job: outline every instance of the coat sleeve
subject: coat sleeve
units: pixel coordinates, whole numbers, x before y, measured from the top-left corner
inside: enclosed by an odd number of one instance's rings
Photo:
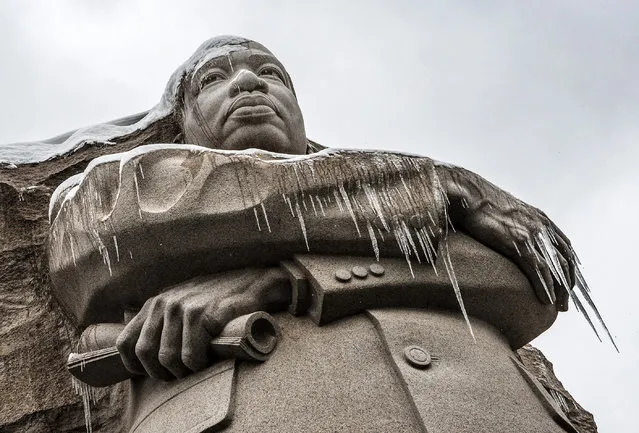
[[[292,280],[293,293],[290,311],[294,314],[307,314],[320,326],[345,317],[375,308],[416,308],[460,311],[450,279],[440,259],[434,267],[428,264],[407,263],[404,259],[382,258],[378,261],[369,257],[329,255],[296,255],[293,261],[283,264]],[[451,258],[468,315],[492,324],[506,337],[513,348],[521,347],[550,327],[557,315],[556,305],[544,305],[538,301],[528,280],[515,264],[504,257],[462,234],[449,235]]]

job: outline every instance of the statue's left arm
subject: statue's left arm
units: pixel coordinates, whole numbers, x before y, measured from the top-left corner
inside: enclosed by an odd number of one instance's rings
[[[556,303],[559,311],[566,311],[568,307],[568,289],[574,285],[575,265],[576,260],[569,240],[553,222],[540,210],[523,202],[492,184],[482,177],[468,170],[458,167],[438,163],[435,167],[442,187],[447,197],[449,219],[454,229],[459,229],[483,244],[504,255],[517,264],[526,275],[533,286],[539,300],[545,303]]]

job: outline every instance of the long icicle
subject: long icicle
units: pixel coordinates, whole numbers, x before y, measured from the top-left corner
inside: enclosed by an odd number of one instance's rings
[[[445,237],[442,241],[443,252],[442,257],[447,272],[455,293],[456,297],[464,318],[468,327],[474,342],[477,342],[462,298],[461,291],[456,278],[451,260],[449,251],[447,238]]]

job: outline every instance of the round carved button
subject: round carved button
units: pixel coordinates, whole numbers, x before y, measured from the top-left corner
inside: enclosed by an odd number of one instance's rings
[[[368,270],[365,267],[361,266],[354,266],[351,270],[352,274],[358,278],[366,278],[368,274]]]
[[[431,356],[426,350],[419,346],[409,346],[404,349],[404,356],[408,363],[417,368],[425,368],[430,365],[431,361]]]
[[[369,269],[372,274],[376,276],[382,276],[385,272],[385,270],[383,266],[379,264],[373,264],[369,266]]]
[[[339,281],[343,282],[347,282],[351,280],[351,274],[348,270],[344,269],[340,269],[335,272],[335,278]]]

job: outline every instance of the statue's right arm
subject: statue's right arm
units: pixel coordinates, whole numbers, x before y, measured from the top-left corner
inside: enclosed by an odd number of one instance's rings
[[[208,367],[213,361],[208,348],[211,340],[234,318],[257,311],[274,312],[284,310],[290,302],[290,284],[286,273],[278,267],[264,268],[250,268],[195,278],[168,288],[145,302],[142,308],[126,326],[117,339],[116,346],[127,369],[133,373],[151,376],[157,379],[168,380],[181,377]]]

